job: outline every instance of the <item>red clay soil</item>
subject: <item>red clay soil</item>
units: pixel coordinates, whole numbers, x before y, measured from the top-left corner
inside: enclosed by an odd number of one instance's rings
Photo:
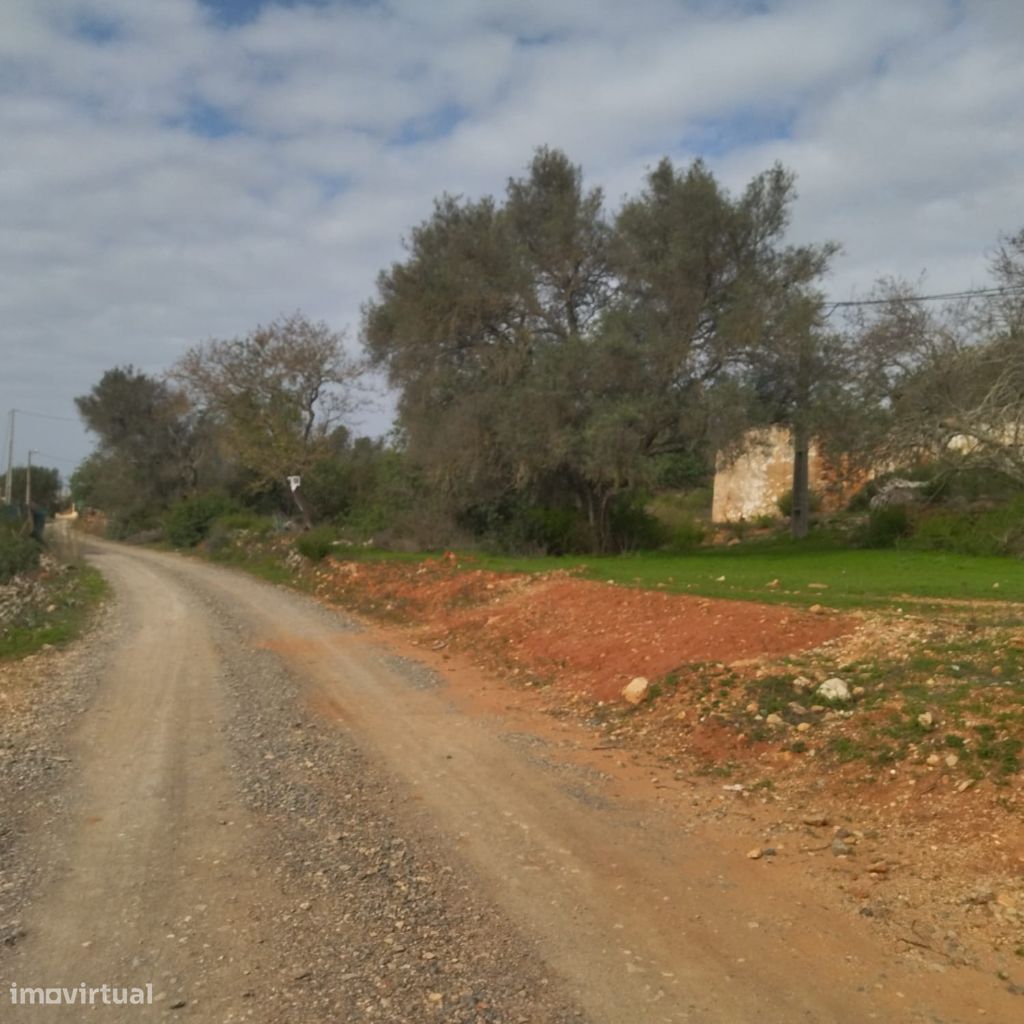
[[[684,664],[699,662],[734,662],[763,657],[773,658],[818,645],[852,629],[852,624],[841,619],[808,614],[780,607],[652,592],[575,579],[543,580],[487,609],[452,616],[451,625],[456,631],[482,629],[505,640],[516,660],[528,663],[537,673],[562,677],[571,688],[605,701],[618,698],[623,687],[636,675],[655,681]]]
[[[854,629],[853,621],[834,615],[819,615],[784,607],[654,592],[577,579],[562,572],[532,577],[459,569],[451,558],[418,564],[339,563],[318,573],[320,594],[342,591],[372,609],[395,612],[436,636],[448,638],[483,655],[496,653],[532,674],[598,700],[615,700],[632,677],[644,676],[654,682],[684,664],[775,658],[811,648]]]

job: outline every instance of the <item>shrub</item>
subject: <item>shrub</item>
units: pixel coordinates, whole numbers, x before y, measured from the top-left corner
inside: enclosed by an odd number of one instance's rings
[[[580,510],[571,505],[529,505],[514,499],[507,498],[496,502],[476,505],[462,511],[455,519],[456,528],[467,532],[482,544],[483,548],[497,553],[562,555],[582,553],[592,549],[592,535],[585,517]]]
[[[320,561],[332,551],[337,536],[334,528],[327,526],[318,526],[296,537],[295,546],[301,555],[315,562]]]
[[[164,529],[167,540],[176,547],[193,547],[206,537],[214,521],[237,510],[235,503],[226,496],[217,494],[205,494],[186,499],[171,507],[164,516]]]
[[[251,512],[244,511],[231,513],[217,517],[215,526],[221,528],[228,533],[245,531],[263,537],[272,531],[274,523],[272,518]]]
[[[790,489],[782,494],[777,500],[776,504],[781,515],[786,518],[791,518],[793,509],[793,491]],[[810,506],[810,510],[812,514],[819,512],[821,507],[821,495],[812,489],[809,493]]]
[[[613,547],[617,552],[627,552],[641,550],[655,550],[665,546],[671,540],[671,536],[663,523],[646,509],[646,496],[638,494],[628,494],[620,497],[615,503],[611,511],[610,524]]]
[[[590,546],[589,527],[581,511],[569,506],[552,507],[531,507],[524,510],[522,517],[522,536],[529,546],[535,546],[552,555],[576,554],[588,550]]]
[[[972,555],[1024,555],[1024,498],[994,508],[967,512],[943,511],[921,517],[914,529],[911,546],[926,550],[941,550]]]
[[[872,510],[863,533],[863,543],[869,548],[886,548],[895,546],[900,540],[909,536],[912,530],[911,519],[905,506],[894,505]]]
[[[706,535],[705,527],[694,518],[687,521],[678,521],[672,530],[668,547],[673,551],[681,553],[689,551],[699,546],[703,541]]]
[[[33,569],[38,565],[40,552],[39,544],[16,527],[5,523],[0,523],[0,583],[7,582],[17,574]]]

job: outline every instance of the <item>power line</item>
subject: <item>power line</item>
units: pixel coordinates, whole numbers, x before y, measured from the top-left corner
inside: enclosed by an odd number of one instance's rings
[[[958,291],[925,295],[899,295],[889,298],[883,298],[856,300],[828,301],[824,304],[832,309],[870,306],[889,305],[896,301],[920,302],[939,301],[949,301],[963,299],[1006,296],[1024,293],[1024,287],[1004,287],[1000,288],[991,288],[969,289]]]
[[[26,415],[34,417],[59,421],[76,423],[80,423],[79,418],[66,417],[29,411],[21,409],[12,410],[20,415]]]
[[[34,453],[37,455],[47,459],[76,465],[82,460],[76,459],[72,459],[65,457],[54,455],[34,449]]]

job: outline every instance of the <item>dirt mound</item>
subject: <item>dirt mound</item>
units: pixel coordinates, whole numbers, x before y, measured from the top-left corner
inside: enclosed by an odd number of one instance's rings
[[[685,664],[775,658],[810,648],[849,632],[854,622],[836,615],[819,615],[784,607],[662,593],[582,580],[562,571],[532,576],[490,572],[465,566],[451,556],[419,563],[369,562],[337,563],[317,571],[319,594],[340,597],[373,611],[414,619],[419,629],[485,657],[497,657],[537,678],[599,700],[617,699],[623,686],[634,676],[643,675],[655,682]]]
[[[484,633],[507,644],[509,654],[544,676],[600,700],[616,699],[630,678],[641,675],[657,681],[683,664],[698,662],[732,662],[763,657],[777,657],[814,646],[848,631],[852,625],[839,617],[812,615],[785,608],[629,589],[591,581],[564,578],[542,580],[509,595],[486,609],[450,615],[449,626],[457,632]]]

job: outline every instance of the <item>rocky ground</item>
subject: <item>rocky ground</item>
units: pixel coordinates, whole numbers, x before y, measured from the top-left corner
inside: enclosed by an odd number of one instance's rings
[[[37,571],[21,573],[6,583],[0,584],[0,634],[13,626],[33,622],[50,604],[49,595],[57,579],[68,572],[68,566],[48,553],[43,553],[40,559],[40,565]]]
[[[40,864],[17,854],[34,821],[54,822],[68,809],[64,785],[73,770],[68,738],[79,717],[89,708],[96,687],[104,644],[110,639],[108,626],[99,626],[92,636],[70,650],[49,649],[15,661],[0,662],[0,943],[11,948],[23,932],[22,910],[37,881]],[[32,580],[11,588],[21,595],[32,592],[41,585]]]

